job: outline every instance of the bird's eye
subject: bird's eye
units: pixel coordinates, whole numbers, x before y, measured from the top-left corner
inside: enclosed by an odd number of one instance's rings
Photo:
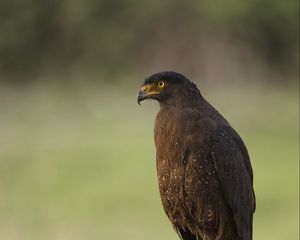
[[[164,81],[160,81],[157,83],[158,87],[163,88],[165,85]]]

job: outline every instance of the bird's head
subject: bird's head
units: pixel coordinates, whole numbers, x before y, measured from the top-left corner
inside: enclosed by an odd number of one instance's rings
[[[194,85],[191,81],[181,74],[174,72],[166,71],[168,72],[162,72],[154,74],[146,78],[142,86],[137,95],[137,100],[138,104],[142,101],[146,99],[154,99],[161,103],[170,102],[174,102],[179,99],[183,96],[186,96],[190,94],[194,94],[201,95],[195,84]]]

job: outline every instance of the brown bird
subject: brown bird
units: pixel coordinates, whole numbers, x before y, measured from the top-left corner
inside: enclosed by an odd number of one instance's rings
[[[219,112],[204,99],[195,84],[182,75],[175,72],[161,72],[147,78],[137,96],[138,103],[146,99],[154,99],[159,102],[160,108],[155,121],[155,137],[157,170],[159,187],[163,207],[175,230],[183,240],[252,240],[252,228],[253,214],[255,210],[255,197],[253,189],[253,174],[248,152],[241,138]]]

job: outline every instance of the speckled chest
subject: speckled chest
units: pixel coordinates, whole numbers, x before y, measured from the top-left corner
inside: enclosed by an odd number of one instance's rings
[[[170,218],[177,218],[184,213],[181,208],[184,207],[189,212],[196,208],[206,216],[210,206],[216,202],[220,193],[218,181],[215,168],[211,157],[209,145],[209,134],[196,134],[190,131],[181,124],[179,128],[175,121],[164,122],[166,123],[161,125],[161,121],[156,122],[155,131],[155,140],[157,152],[157,170],[160,193],[163,204],[166,211]],[[181,209],[180,212],[176,209]]]

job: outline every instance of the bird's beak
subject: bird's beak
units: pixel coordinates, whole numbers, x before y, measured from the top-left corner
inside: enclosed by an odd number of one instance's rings
[[[146,99],[147,95],[147,92],[144,90],[146,90],[143,86],[139,91],[137,95],[137,102],[140,106],[140,102]]]
[[[137,95],[137,102],[140,106],[140,102],[148,98],[155,98],[153,97],[161,92],[159,92],[154,90],[152,85],[146,85],[142,87],[139,91]]]

